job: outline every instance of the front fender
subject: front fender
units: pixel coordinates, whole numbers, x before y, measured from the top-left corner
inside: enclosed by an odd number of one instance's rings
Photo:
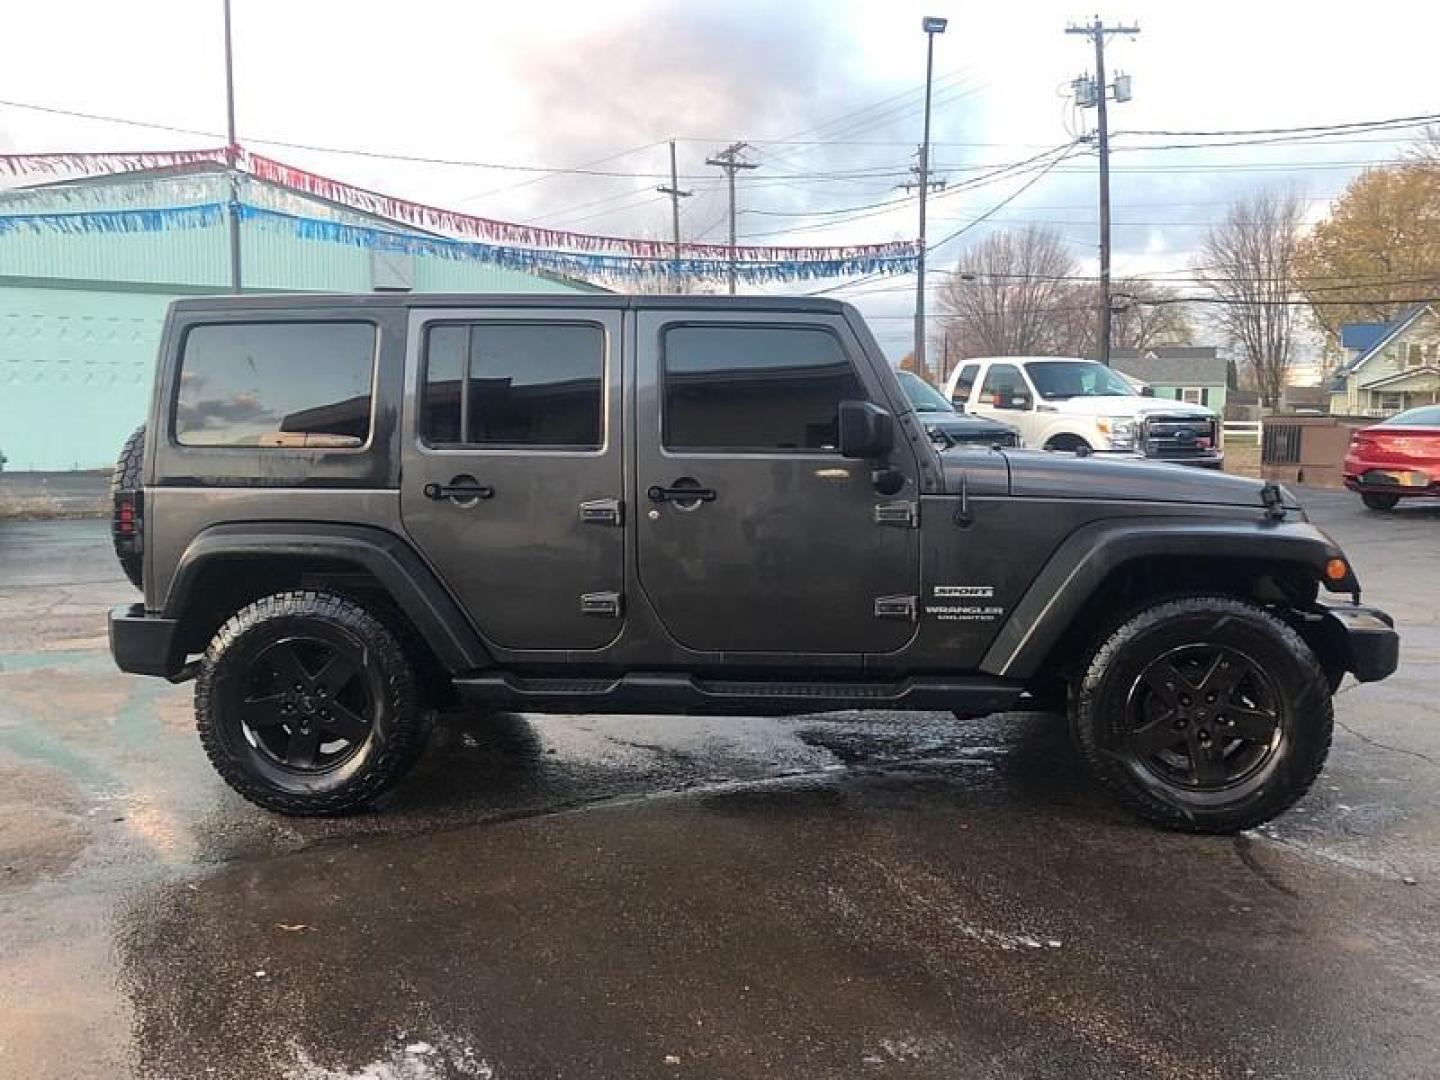
[[[1325,578],[1326,562],[1343,556],[1339,548],[1322,531],[1306,523],[1188,518],[1151,517],[1140,519],[1113,519],[1094,522],[1075,531],[1057,549],[1019,601],[979,665],[985,673],[1020,679],[1035,676],[1061,637],[1084,613],[1087,602],[1111,573],[1136,560],[1158,556],[1192,561],[1261,560],[1298,565],[1331,588],[1359,589],[1352,576],[1335,583]]]

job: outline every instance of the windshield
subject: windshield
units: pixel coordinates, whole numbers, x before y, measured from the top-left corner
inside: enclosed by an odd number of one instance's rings
[[[940,392],[923,379],[913,373],[899,370],[897,374],[903,389],[917,412],[937,412],[952,413],[956,411],[951,402]]]
[[[1097,362],[1081,360],[1028,363],[1024,366],[1040,397],[1050,400],[1100,396],[1137,396],[1137,390],[1116,372]]]
[[[1381,425],[1406,426],[1440,426],[1440,405],[1434,405],[1411,409],[1400,413],[1381,421]]]

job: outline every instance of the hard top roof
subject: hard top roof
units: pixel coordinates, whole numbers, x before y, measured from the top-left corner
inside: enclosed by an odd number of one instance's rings
[[[575,293],[526,294],[480,293],[298,293],[288,294],[219,295],[179,299],[172,303],[173,310],[184,313],[212,313],[230,311],[300,311],[319,308],[440,308],[451,307],[478,308],[568,308],[629,309],[644,308],[673,310],[807,312],[843,314],[851,308],[842,301],[824,297],[726,296],[669,294],[643,295]]]

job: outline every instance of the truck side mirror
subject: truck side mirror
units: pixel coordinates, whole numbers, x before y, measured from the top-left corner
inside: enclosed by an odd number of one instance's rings
[[[871,460],[883,458],[893,446],[893,419],[888,411],[870,402],[849,400],[839,403],[839,445],[841,456],[848,458]]]

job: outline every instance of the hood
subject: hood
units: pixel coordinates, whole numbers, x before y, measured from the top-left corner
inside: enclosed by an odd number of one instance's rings
[[[1017,429],[1011,425],[997,420],[968,413],[954,412],[927,412],[917,411],[915,415],[927,429],[939,429],[959,436],[972,438],[981,435],[1007,435],[1015,433]]]
[[[1094,455],[1082,457],[1064,453],[1011,449],[991,451],[987,460],[975,453],[957,449],[941,454],[947,492],[958,493],[963,473],[972,493],[992,493],[1001,480],[993,471],[993,459],[1002,459],[1008,467],[1008,492],[1015,497],[1052,498],[1229,505],[1259,510],[1264,505],[1260,495],[1263,481],[1224,473],[1138,459],[1112,459]],[[1293,510],[1301,509],[1294,495],[1282,487],[1283,505]]]
[[[1117,396],[1082,396],[1066,399],[1041,400],[1041,412],[1045,411],[1047,407],[1072,415],[1097,416],[1138,416],[1156,414],[1212,419],[1216,418],[1216,413],[1207,407],[1176,400],[1141,396]]]

